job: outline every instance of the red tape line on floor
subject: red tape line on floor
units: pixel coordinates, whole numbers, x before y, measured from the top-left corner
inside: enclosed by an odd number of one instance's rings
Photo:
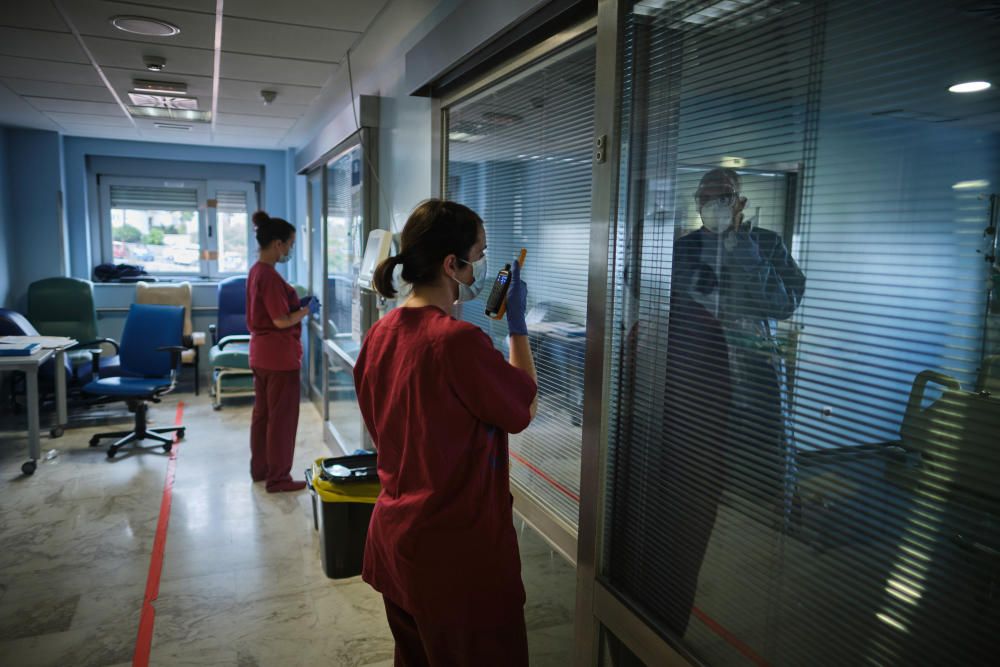
[[[514,452],[510,452],[510,457],[517,461],[528,468],[537,475],[547,482],[557,490],[578,504],[580,501],[580,497],[545,473],[540,469]]]
[[[697,607],[692,607],[692,614],[697,618],[716,634],[726,641],[726,642],[745,657],[751,662],[759,667],[769,667],[769,663],[764,658],[759,655],[750,647],[714,619]]]
[[[158,597],[172,498],[172,490],[174,482],[179,440],[175,434],[174,444],[169,455],[165,482],[161,500],[160,512],[154,541],[139,625],[137,639],[132,663],[133,667],[147,667],[149,663],[155,616],[155,609],[152,604]],[[183,421],[184,403],[179,401],[176,412],[175,425],[181,425]]]

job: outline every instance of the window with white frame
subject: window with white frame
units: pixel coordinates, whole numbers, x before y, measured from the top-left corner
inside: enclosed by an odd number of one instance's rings
[[[252,238],[251,214],[258,207],[256,183],[201,180],[174,180],[100,176],[99,181],[102,228],[103,261],[108,263],[140,265],[150,274],[213,278],[246,272],[251,264]]]

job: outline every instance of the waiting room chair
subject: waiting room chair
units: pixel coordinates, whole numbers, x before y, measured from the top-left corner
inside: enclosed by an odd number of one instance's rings
[[[209,326],[213,344],[209,354],[212,371],[212,383],[213,409],[221,410],[223,397],[254,396],[253,379],[249,364],[249,342],[250,338],[246,323],[246,276],[226,278],[218,284],[218,324]]]
[[[139,281],[136,286],[136,303],[156,305],[175,305],[184,307],[184,318],[183,345],[185,349],[181,356],[182,364],[194,366],[194,387],[196,397],[200,392],[200,350],[206,341],[206,333],[194,331],[192,317],[193,295],[191,283],[186,281],[179,283],[151,283],[144,281]]]
[[[121,340],[121,366],[128,376],[95,379],[83,387],[83,391],[89,394],[114,397],[125,402],[135,415],[134,431],[98,433],[91,438],[89,446],[97,446],[101,439],[112,438],[117,440],[108,448],[107,456],[112,459],[119,449],[134,442],[149,439],[161,443],[164,452],[171,451],[173,439],[165,434],[176,432],[179,439],[185,436],[184,426],[149,429],[147,417],[148,403],[159,403],[162,396],[174,389],[182,351],[184,309],[178,306],[135,304],[130,307]]]
[[[102,354],[98,361],[102,376],[116,375],[119,364],[117,342],[101,337],[98,332],[97,316],[93,294],[93,286],[90,281],[67,277],[51,277],[34,282],[28,288],[27,318],[40,335],[71,337],[79,342],[67,355],[76,374],[82,366],[88,368],[93,364],[93,351],[99,351],[102,344],[110,345],[115,350],[113,355]],[[78,377],[81,382],[86,378]]]

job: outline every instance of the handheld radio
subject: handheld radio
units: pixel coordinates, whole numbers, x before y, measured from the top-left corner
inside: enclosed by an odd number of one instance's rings
[[[505,264],[504,268],[499,272],[486,302],[485,314],[491,318],[496,320],[500,320],[504,317],[506,310],[506,299],[511,277],[511,264]],[[526,248],[522,248],[518,259],[518,263],[523,270],[526,255]]]

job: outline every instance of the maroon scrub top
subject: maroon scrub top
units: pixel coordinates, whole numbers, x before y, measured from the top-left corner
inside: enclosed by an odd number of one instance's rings
[[[288,316],[292,312],[299,309],[299,298],[294,288],[285,281],[272,265],[258,261],[250,270],[247,281],[246,301],[247,305],[246,320],[251,336],[249,349],[250,367],[274,371],[300,370],[302,357],[301,323],[285,329],[276,328],[274,319]]]
[[[508,433],[522,432],[531,421],[530,408],[538,388],[530,375],[508,364],[481,329],[432,307],[395,309],[374,325],[368,333],[353,373],[361,412],[378,452],[378,471],[382,488],[370,522],[362,578],[410,614],[436,620],[448,627],[499,622],[523,613],[524,595],[509,485]]]

